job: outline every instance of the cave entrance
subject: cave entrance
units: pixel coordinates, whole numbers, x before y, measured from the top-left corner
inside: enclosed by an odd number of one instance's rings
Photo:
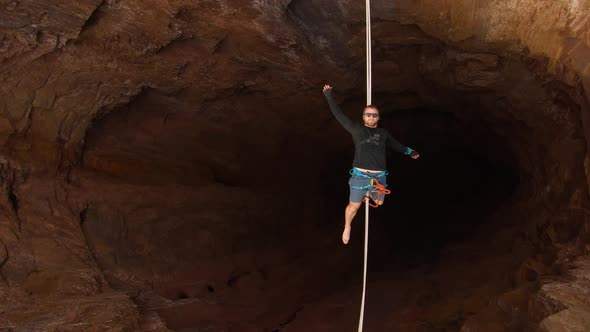
[[[183,106],[182,97],[151,89],[121,110],[108,115],[89,132],[84,160],[86,170],[108,174],[129,190],[144,192],[144,197],[124,196],[124,205],[116,200],[120,184],[99,190],[116,194],[92,199],[105,216],[83,222],[94,229],[92,242],[110,244],[113,248],[96,254],[109,277],[133,274],[154,284],[152,297],[165,297],[171,304],[158,311],[172,329],[213,326],[274,327],[285,325],[294,332],[327,323],[336,331],[355,324],[361,282],[363,223],[362,211],[355,220],[350,245],[341,245],[343,211],[348,199],[348,174],[353,154],[351,137],[334,121],[323,100],[313,99],[313,113],[301,111],[301,104],[288,105],[283,101],[268,102],[265,96],[255,94],[239,95],[212,101],[194,108]],[[393,153],[388,159],[390,194],[382,208],[372,210],[369,255],[368,329],[414,322],[416,316],[443,329],[456,330],[463,321],[486,306],[487,300],[537,276],[534,272],[515,277],[524,259],[533,253],[525,234],[532,223],[516,214],[522,200],[529,212],[539,203],[525,200],[527,194],[560,176],[559,170],[543,160],[549,142],[538,140],[539,129],[515,117],[528,113],[488,90],[470,94],[454,91],[434,106],[399,109],[384,101],[380,126],[389,130],[398,140],[422,153],[418,161]],[[334,311],[345,319],[333,322],[319,322],[316,308]],[[353,119],[362,107],[361,97],[343,102],[343,107]],[[121,219],[131,231],[124,241],[100,229],[119,229]],[[219,315],[190,316],[190,311],[209,309],[213,302]],[[565,121],[555,126],[554,136],[578,134],[559,130],[570,125]],[[234,316],[229,322],[220,317],[229,312]],[[142,234],[151,234],[147,243]],[[576,189],[564,183],[566,190]],[[420,312],[425,305],[430,312]],[[152,302],[153,298],[137,300]]]
[[[207,109],[195,111],[167,109],[169,97],[150,90],[120,112],[113,113],[100,121],[90,133],[85,157],[87,169],[109,174],[116,184],[103,190],[118,192],[101,199],[94,198],[99,217],[86,220],[84,224],[95,231],[88,233],[94,243],[111,243],[117,250],[96,254],[102,265],[120,274],[155,275],[153,292],[175,303],[159,312],[171,328],[193,328],[203,325],[207,317],[181,314],[207,306],[202,301],[221,301],[218,311],[234,310],[236,305],[254,308],[258,315],[253,320],[240,309],[233,324],[276,326],[282,321],[290,321],[289,326],[314,326],[316,317],[303,308],[321,306],[335,294],[356,294],[360,285],[362,261],[363,214],[360,210],[353,225],[351,242],[347,247],[340,243],[344,208],[348,199],[348,174],[353,154],[353,144],[347,133],[334,122],[314,121],[313,125],[271,125],[249,130],[248,117],[231,117],[240,124],[219,126],[219,138],[226,148],[213,150],[220,156],[215,165],[210,161],[201,162],[209,153],[210,142],[203,139],[207,125],[220,123],[218,119],[209,119]],[[390,194],[380,209],[372,209],[369,254],[369,295],[366,309],[377,313],[387,307],[389,299],[374,297],[375,292],[385,294],[409,287],[424,288],[421,298],[437,295],[436,302],[444,296],[445,283],[457,278],[474,289],[489,282],[463,270],[472,268],[480,273],[497,273],[493,288],[473,295],[484,297],[507,290],[511,284],[506,276],[514,270],[519,258],[481,241],[482,232],[491,238],[511,220],[494,217],[498,210],[509,205],[520,183],[521,172],[502,128],[495,122],[485,122],[478,117],[460,118],[449,108],[427,108],[392,110],[384,105],[380,124],[402,142],[420,152],[420,159],[414,160],[393,152],[388,158]],[[126,183],[125,166],[130,160],[145,167],[134,173],[126,186],[150,194],[121,204],[117,200],[120,182]],[[110,229],[119,229],[122,218],[130,230],[123,244]],[[341,307],[342,313],[353,317],[359,303],[351,300]],[[242,114],[262,101],[244,99],[231,102],[243,106]],[[223,165],[233,182],[219,180],[220,169],[217,164]],[[170,158],[187,171],[181,173],[165,162]],[[371,313],[366,324],[375,324],[380,314]],[[122,284],[113,272],[111,284]],[[138,248],[155,254],[136,255]],[[147,246],[142,234],[152,234]],[[287,320],[293,312],[298,312],[298,319]],[[184,177],[195,180],[178,182],[173,179]],[[362,109],[353,102],[346,109]],[[426,276],[415,274],[425,269],[430,271]],[[231,157],[232,163],[223,162],[223,156]],[[244,131],[221,131],[244,127]],[[146,156],[159,162],[146,163]],[[495,254],[502,258],[490,264]],[[260,140],[251,137],[252,132],[260,136]],[[473,266],[473,258],[482,262]],[[432,279],[441,279],[433,287]],[[240,179],[244,173],[251,179]],[[281,121],[277,114],[272,121]]]

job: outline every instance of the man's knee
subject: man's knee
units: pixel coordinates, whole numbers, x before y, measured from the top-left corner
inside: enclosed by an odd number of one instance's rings
[[[360,207],[362,203],[363,202],[358,202],[358,203],[350,201],[347,207],[347,209],[353,211],[357,211]]]

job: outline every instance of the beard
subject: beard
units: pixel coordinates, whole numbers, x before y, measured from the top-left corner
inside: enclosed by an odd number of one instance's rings
[[[366,126],[373,127],[377,125],[378,121],[376,120],[368,120],[364,121],[364,123]]]

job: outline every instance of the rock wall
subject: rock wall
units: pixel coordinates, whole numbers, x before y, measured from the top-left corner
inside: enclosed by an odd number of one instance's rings
[[[327,202],[322,188],[309,189],[306,183],[319,183],[348,150],[349,142],[327,111],[320,89],[326,81],[333,84],[346,112],[362,107],[364,79],[364,11],[362,1],[282,0],[232,1],[90,0],[74,1],[0,1],[0,144],[1,148],[0,295],[8,300],[0,304],[0,328],[34,330],[166,330],[160,316],[170,319],[184,298],[234,299],[231,322],[246,330],[260,327],[248,319],[255,316],[267,326],[291,324],[293,315],[309,317],[298,305],[310,299],[334,307],[333,298],[319,300],[312,295],[335,282],[328,277],[306,293],[293,295],[287,304],[274,295],[283,279],[294,288],[305,285],[313,273],[297,272],[303,256],[310,260],[314,252],[288,235],[320,225]],[[516,330],[525,326],[543,331],[586,330],[588,310],[572,289],[587,293],[583,272],[589,250],[588,203],[590,123],[588,101],[590,88],[588,22],[590,4],[586,1],[471,0],[451,1],[419,0],[373,1],[374,96],[387,117],[423,108],[449,113],[471,132],[460,145],[517,171],[520,181],[509,206],[495,216],[510,221],[499,226],[503,244],[513,237],[535,250],[517,252],[519,261],[499,259],[514,275],[510,285],[503,284],[481,294],[496,294],[495,303],[473,305],[478,309],[452,321],[466,331],[484,331],[481,322],[494,322],[488,330]],[[430,133],[440,123],[429,120],[389,125],[415,146],[436,150]],[[276,195],[269,173],[292,191],[288,196]],[[346,255],[337,253],[331,268],[346,274]],[[235,308],[261,295],[266,299],[249,311]],[[333,248],[322,241],[325,229],[317,228],[317,249]],[[288,203],[306,195],[316,200],[293,208]],[[409,307],[400,315],[410,322],[419,309]],[[268,213],[255,208],[269,201],[277,207]],[[211,317],[225,311],[206,305]],[[285,229],[276,228],[274,221],[284,217]],[[221,329],[229,323],[217,321],[212,326]],[[177,276],[166,274],[179,265]],[[486,142],[477,133],[490,133]],[[312,266],[326,264],[317,258]],[[268,233],[275,239],[265,244]]]

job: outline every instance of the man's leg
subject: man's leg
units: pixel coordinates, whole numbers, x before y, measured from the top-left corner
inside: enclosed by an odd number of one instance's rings
[[[350,201],[345,210],[345,227],[342,236],[342,240],[345,245],[349,242],[351,229],[351,224],[356,214],[362,203],[362,202],[355,203],[355,202]]]
[[[352,175],[349,181],[350,191],[349,199],[349,203],[345,210],[345,227],[342,236],[342,240],[345,245],[349,242],[351,229],[351,224],[358,210],[363,202],[363,198],[365,197],[370,180],[369,178],[355,175]]]

